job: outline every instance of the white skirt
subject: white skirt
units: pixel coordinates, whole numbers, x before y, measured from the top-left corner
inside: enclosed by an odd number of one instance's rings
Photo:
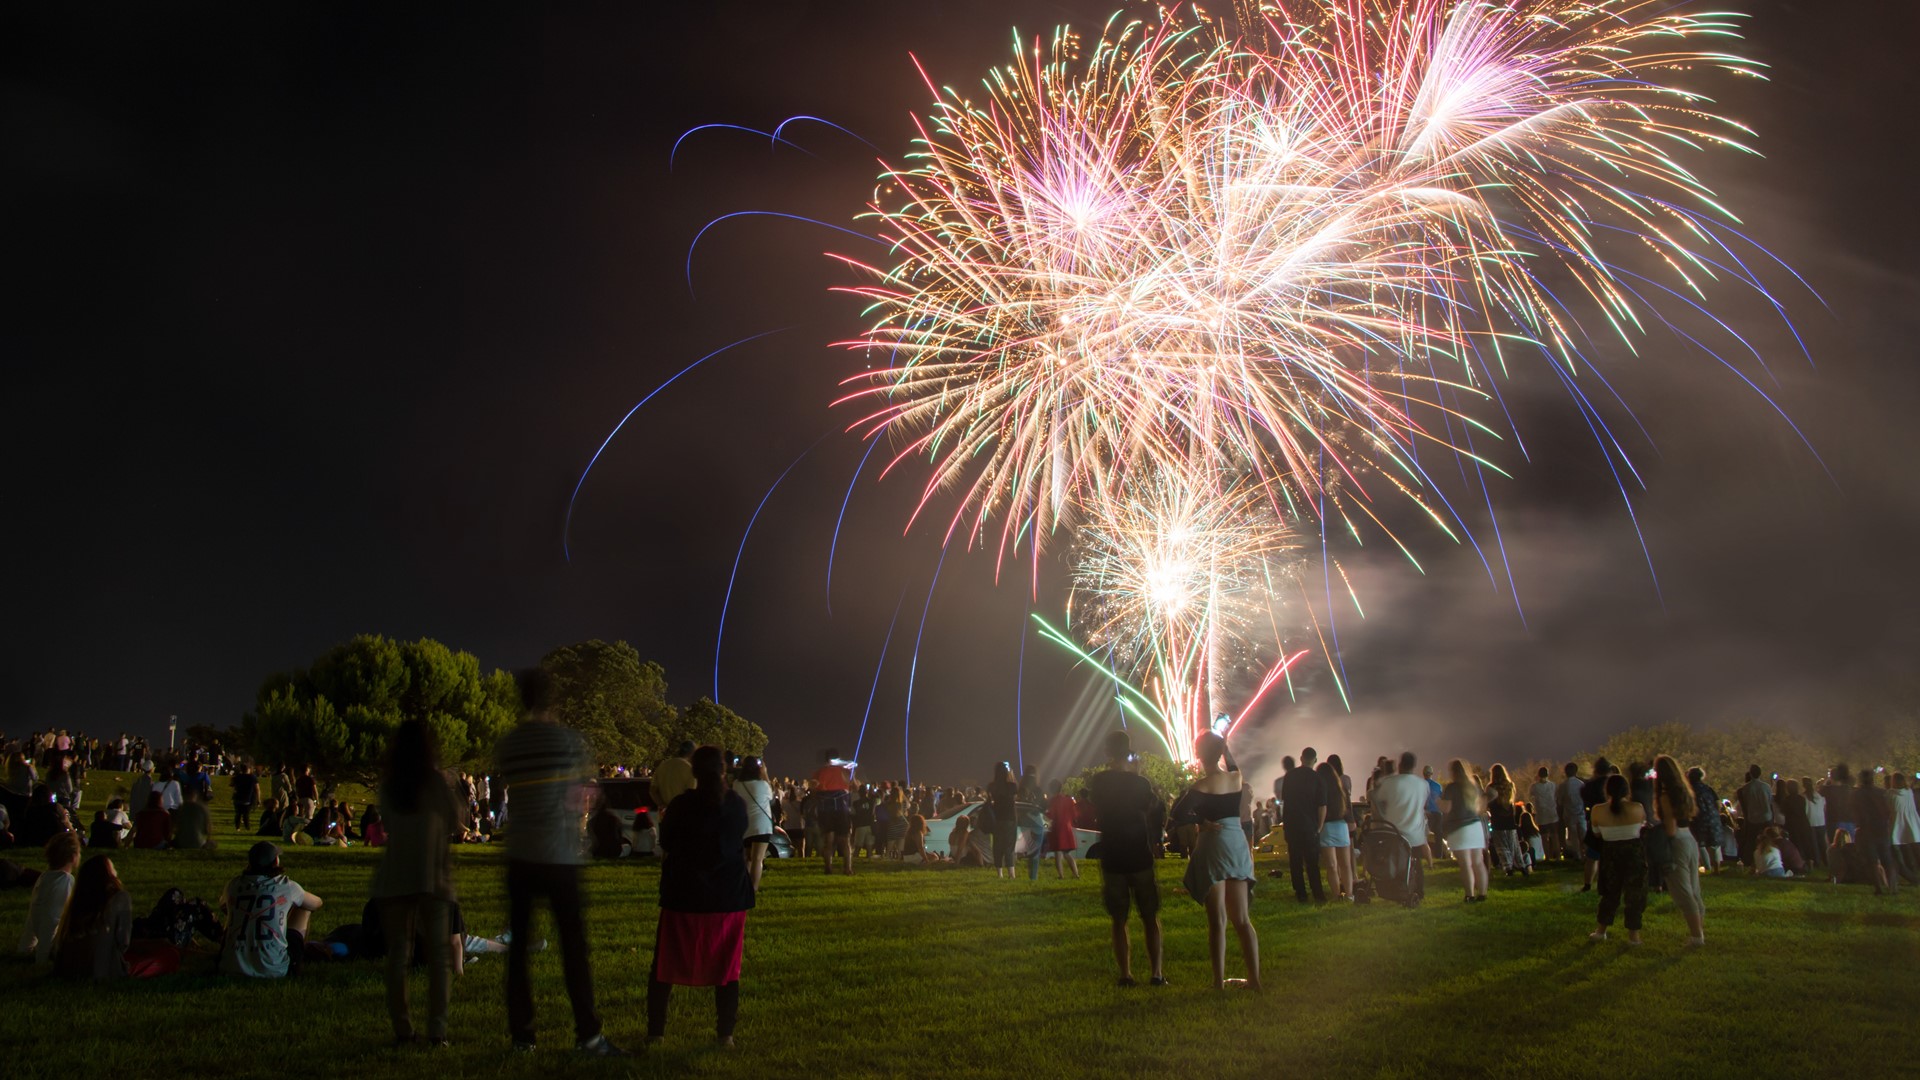
[[[1486,846],[1486,832],[1481,822],[1472,822],[1449,831],[1446,842],[1449,849],[1454,851],[1483,850]]]

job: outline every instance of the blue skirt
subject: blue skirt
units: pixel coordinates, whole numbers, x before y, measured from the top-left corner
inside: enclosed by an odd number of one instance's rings
[[[1320,830],[1317,842],[1321,848],[1345,848],[1351,846],[1349,826],[1345,820],[1327,821]]]
[[[1201,830],[1183,879],[1183,884],[1192,898],[1204,905],[1213,886],[1225,881],[1243,880],[1252,883],[1256,879],[1250,849],[1238,816],[1218,820],[1218,831]]]

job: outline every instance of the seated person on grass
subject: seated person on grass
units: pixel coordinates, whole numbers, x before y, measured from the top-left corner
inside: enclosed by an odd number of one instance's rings
[[[256,835],[263,837],[282,837],[282,822],[285,812],[280,799],[270,796],[263,805]]]
[[[108,818],[106,809],[95,812],[89,831],[87,844],[89,848],[118,850],[121,846],[121,829]]]
[[[128,802],[124,799],[116,797],[109,802],[106,811],[106,819],[118,829],[119,846],[124,846],[133,829],[133,823]]]
[[[172,832],[172,816],[161,805],[161,796],[157,791],[148,794],[147,806],[135,816],[132,846],[137,849],[159,849],[167,846]]]
[[[28,910],[27,922],[19,942],[19,952],[31,955],[37,963],[48,963],[53,957],[57,926],[71,894],[81,854],[80,839],[75,833],[60,833],[45,843],[48,871],[41,874],[35,882]]]
[[[60,924],[54,960],[55,973],[68,977],[104,981],[130,976],[149,977],[179,971],[181,951],[167,942],[132,940],[131,898],[119,881],[108,855],[95,855],[80,868],[72,896]]]
[[[172,846],[177,849],[194,850],[213,850],[217,846],[210,836],[211,824],[210,815],[199,787],[188,786],[179,809],[173,813],[173,833]]]
[[[227,914],[228,922],[220,957],[220,969],[227,974],[264,978],[279,978],[297,972],[311,912],[322,907],[322,899],[289,879],[282,870],[279,848],[263,840],[249,850],[246,871],[228,883],[220,905]]]

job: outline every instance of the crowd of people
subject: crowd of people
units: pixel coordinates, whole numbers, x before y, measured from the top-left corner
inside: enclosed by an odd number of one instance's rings
[[[1567,865],[1599,899],[1591,941],[1610,941],[1616,920],[1638,946],[1651,894],[1670,895],[1693,947],[1706,943],[1702,881],[1735,867],[1759,878],[1796,878],[1824,865],[1835,884],[1863,883],[1889,895],[1920,880],[1920,815],[1906,774],[1835,766],[1823,779],[1778,777],[1752,765],[1730,799],[1722,799],[1702,771],[1663,755],[1621,768],[1604,758],[1523,775],[1454,758],[1438,774],[1409,753],[1379,758],[1358,792],[1339,755],[1284,757],[1269,800],[1258,798],[1223,737],[1207,733],[1196,742],[1197,773],[1182,792],[1159,792],[1139,773],[1126,731],[1105,739],[1106,764],[1080,784],[1040,785],[1034,771],[1000,763],[982,788],[864,782],[831,749],[807,779],[769,779],[760,760],[686,742],[649,773],[652,803],[634,816],[661,860],[659,917],[647,991],[648,1040],[662,1039],[673,986],[714,987],[717,1039],[729,1044],[736,1024],[746,916],[755,907],[768,853],[817,854],[826,874],[853,874],[858,858],[929,866],[990,867],[1009,880],[1025,858],[1030,881],[1050,856],[1057,877],[1079,876],[1078,857],[1097,861],[1120,986],[1136,986],[1130,920],[1142,920],[1149,985],[1166,985],[1156,860],[1184,857],[1183,891],[1203,909],[1214,986],[1259,988],[1261,955],[1251,913],[1257,851],[1283,852],[1296,901],[1424,900],[1427,870],[1451,859],[1468,905],[1488,901],[1492,879]],[[0,844],[41,849],[46,869],[34,872],[4,861],[5,877],[33,889],[19,949],[60,974],[94,980],[177,972],[196,937],[219,943],[218,970],[237,977],[286,978],[311,962],[383,958],[395,1044],[445,1044],[451,981],[468,956],[506,955],[506,1031],[517,1052],[538,1045],[529,967],[531,911],[544,901],[553,917],[578,1051],[599,1057],[623,1054],[605,1035],[595,999],[580,869],[592,854],[633,854],[634,842],[605,805],[588,811],[597,770],[582,735],[552,719],[551,684],[538,668],[519,676],[527,717],[496,744],[491,776],[443,771],[427,724],[409,720],[392,737],[375,804],[358,811],[310,769],[260,769],[216,751],[192,750],[156,765],[129,746],[132,787],[79,827],[80,786],[47,781],[82,773],[95,740],[4,745],[9,780],[0,800]],[[260,838],[212,905],[171,890],[139,918],[110,853],[131,848],[211,849],[213,776],[228,776],[236,830]],[[285,873],[282,844],[372,845],[381,857],[360,921],[309,942],[310,917],[324,902]],[[458,902],[451,845],[495,839],[505,836],[509,929],[495,939],[468,934]],[[409,970],[426,969],[425,1031],[415,1029],[408,998]],[[945,849],[933,840],[933,821],[947,826]],[[1229,951],[1238,951],[1240,974],[1229,978]]]

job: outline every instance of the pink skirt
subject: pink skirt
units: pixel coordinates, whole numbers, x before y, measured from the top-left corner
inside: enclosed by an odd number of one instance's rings
[[[741,968],[746,912],[690,913],[662,909],[660,913],[656,943],[654,977],[664,983],[686,986],[717,986],[738,981]]]

